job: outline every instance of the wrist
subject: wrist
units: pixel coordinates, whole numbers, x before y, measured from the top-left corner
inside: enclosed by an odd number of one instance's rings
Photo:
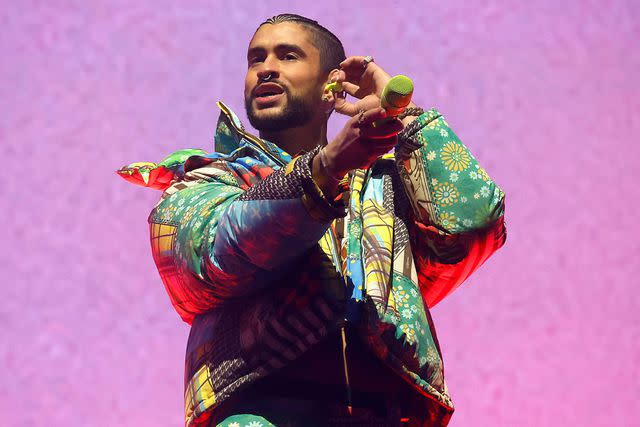
[[[338,182],[344,177],[345,173],[336,172],[335,161],[333,161],[334,157],[329,155],[328,152],[327,145],[319,151],[318,156],[323,169],[326,175],[331,179],[338,181]]]
[[[324,194],[330,198],[337,196],[339,180],[333,177],[328,174],[323,164],[320,152],[315,155],[312,161],[312,178]]]
[[[411,123],[425,111],[416,105],[412,100],[407,106],[403,112],[398,117],[401,121],[404,127],[406,127]]]

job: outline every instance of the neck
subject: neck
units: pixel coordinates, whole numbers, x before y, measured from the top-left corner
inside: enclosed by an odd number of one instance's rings
[[[327,123],[326,118],[321,118],[320,120],[316,119],[305,125],[299,127],[286,129],[278,131],[259,131],[260,138],[270,141],[294,157],[301,152],[309,152],[319,145],[327,145],[327,135],[326,137]]]

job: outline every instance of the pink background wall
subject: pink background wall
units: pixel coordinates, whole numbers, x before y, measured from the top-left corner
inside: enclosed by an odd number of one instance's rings
[[[636,1],[527,1],[449,2],[391,1],[359,7],[346,2],[316,2],[305,7],[294,1],[266,6],[265,2],[73,1],[0,1],[0,138],[4,159],[1,169],[2,237],[0,321],[0,426],[179,426],[183,419],[182,375],[188,328],[173,311],[151,260],[146,218],[159,193],[128,184],[114,174],[114,169],[134,161],[158,161],[173,150],[189,147],[209,148],[220,98],[244,115],[242,99],[245,48],[259,21],[280,12],[291,11],[317,18],[342,38],[348,54],[371,54],[390,74],[404,73],[415,78],[417,104],[437,106],[507,195],[508,243],[464,285],[433,310],[444,354],[448,382],[457,408],[450,426],[637,426],[640,399],[639,238],[636,210],[639,144],[640,3]]]

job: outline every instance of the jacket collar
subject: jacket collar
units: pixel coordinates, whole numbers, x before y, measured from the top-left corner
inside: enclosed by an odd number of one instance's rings
[[[275,144],[260,138],[246,131],[238,116],[225,104],[221,101],[217,101],[217,105],[221,111],[216,127],[214,142],[214,152],[225,155],[229,155],[239,148],[249,146],[262,152],[270,161],[276,165],[283,166],[292,160],[290,155]]]

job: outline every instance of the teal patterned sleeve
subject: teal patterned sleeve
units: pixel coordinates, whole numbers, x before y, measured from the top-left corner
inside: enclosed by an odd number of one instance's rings
[[[396,150],[396,164],[413,211],[415,223],[409,230],[412,237],[411,242],[420,288],[428,306],[432,307],[456,289],[496,251],[504,245],[507,236],[504,218],[504,193],[481,166],[467,148],[458,138],[437,110],[431,109],[420,116],[406,127],[399,136],[399,144]]]
[[[433,226],[445,234],[454,234],[482,229],[493,223],[504,214],[504,193],[479,164],[475,158],[451,129],[445,119],[436,109],[432,108],[411,122],[399,136],[399,146],[396,152],[399,171],[416,218],[421,224]]]

